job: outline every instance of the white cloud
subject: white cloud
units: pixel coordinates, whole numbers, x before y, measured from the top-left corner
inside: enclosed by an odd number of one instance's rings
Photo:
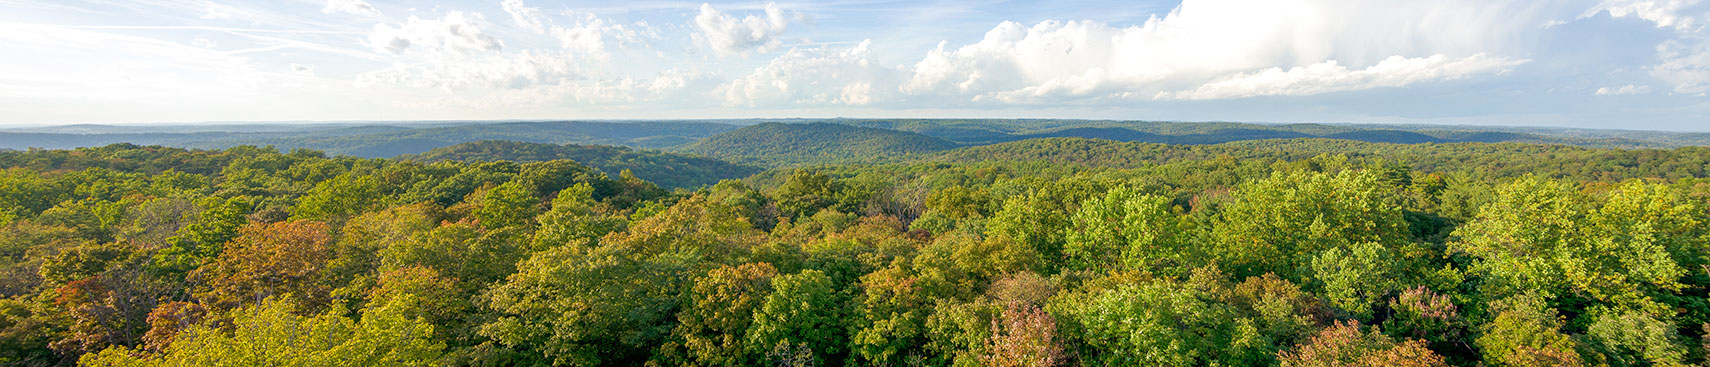
[[[1702,95],[1710,91],[1710,36],[1699,24],[1704,15],[1700,0],[1604,0],[1596,6],[1585,11],[1580,18],[1607,12],[1613,17],[1633,17],[1654,23],[1656,27],[1673,30],[1674,38],[1662,42],[1656,46],[1656,55],[1661,61],[1657,64],[1646,67],[1652,77],[1674,86],[1672,90],[1677,93]],[[1648,86],[1633,91],[1623,87],[1618,89],[1600,88],[1595,95],[1610,95],[1644,93],[1648,92]]]
[[[229,5],[211,2],[208,2],[206,8],[206,13],[200,17],[203,19],[231,19],[234,13],[239,12],[236,8]]]
[[[341,13],[369,17],[379,17],[383,15],[379,10],[364,0],[328,0],[322,12],[326,14]]]
[[[1460,58],[1450,58],[1440,54],[1421,58],[1406,58],[1395,56],[1364,69],[1352,70],[1333,60],[1302,67],[1296,67],[1285,70],[1275,67],[1252,73],[1242,73],[1208,83],[1191,90],[1158,93],[1156,99],[1220,99],[1262,96],[1297,96],[1386,87],[1399,87],[1425,81],[1462,79],[1473,75],[1502,72],[1527,61],[1491,57],[1481,54]]]
[[[805,49],[792,49],[751,72],[720,87],[726,105],[741,106],[812,104],[866,105],[895,99],[895,87],[903,77],[904,70],[882,66],[874,59],[872,41],[865,40],[855,46],[844,49],[817,48]]]
[[[763,16],[751,15],[739,19],[718,10],[709,4],[703,3],[698,14],[694,20],[700,32],[695,35],[713,49],[724,54],[738,54],[753,50],[767,52],[781,44],[777,37],[786,29],[788,21],[783,11],[777,4],[768,2],[765,7]]]
[[[199,121],[213,119],[256,118],[257,113],[272,114],[303,110],[323,100],[321,95],[287,95],[274,88],[285,82],[317,84],[320,80],[300,77],[280,68],[259,68],[251,58],[188,44],[166,41],[149,37],[66,27],[15,24],[0,22],[0,43],[9,52],[32,57],[0,58],[0,102],[0,113],[22,121],[67,122],[110,121],[128,119],[132,121]]]
[[[1252,77],[1299,75],[1329,79],[1314,87],[1308,80],[1296,80],[1292,86],[1271,91],[1294,94],[1402,85],[1439,78],[1469,77],[1468,70],[1500,71],[1517,61],[1500,53],[1536,38],[1530,36],[1546,18],[1536,1],[1453,0],[1398,2],[1322,0],[1186,0],[1169,14],[1151,19],[1140,25],[1118,28],[1104,23],[1084,21],[1044,21],[1030,27],[1007,21],[987,32],[979,42],[954,48],[943,42],[913,66],[913,76],[901,86],[901,92],[922,96],[952,96],[964,102],[1045,103],[1067,100],[1148,97],[1164,92],[1190,91],[1213,82],[1237,83],[1229,78],[1245,74]],[[1422,63],[1444,63],[1464,69],[1442,72],[1402,70],[1397,67]]]
[[[1655,23],[1657,27],[1684,30],[1691,29],[1698,19],[1682,13],[1688,9],[1698,4],[1702,0],[1603,0],[1600,4],[1586,11],[1580,18],[1592,16],[1602,12],[1608,12],[1611,16],[1617,18],[1631,16]]]
[[[1710,91],[1710,49],[1704,40],[1695,38],[1687,41],[1673,40],[1667,41],[1657,46],[1658,57],[1664,61],[1648,68],[1652,75],[1657,79],[1674,84],[1673,92],[1702,95]]]
[[[584,14],[572,24],[567,26],[552,26],[551,35],[559,41],[562,48],[576,54],[595,59],[603,60],[609,57],[610,44],[621,47],[631,44],[643,43],[646,39],[656,37],[652,30],[642,23],[631,26],[618,23],[590,14]]]
[[[512,54],[491,54],[462,57],[422,60],[416,63],[400,64],[384,69],[359,75],[357,85],[363,87],[393,85],[420,88],[430,88],[448,91],[488,88],[507,89],[517,89],[540,85],[551,85],[569,82],[581,79],[591,71],[574,60],[558,53],[525,50]]]
[[[379,52],[394,54],[403,54],[412,50],[422,50],[417,52],[470,54],[499,51],[504,47],[500,40],[483,32],[475,19],[478,15],[473,16],[453,10],[440,19],[423,19],[412,16],[402,24],[396,27],[384,24],[376,25],[368,38],[369,46]]]
[[[578,100],[597,97],[604,101],[624,100],[612,94],[628,91],[645,91],[648,83],[613,72],[610,62],[612,49],[635,43],[641,43],[652,34],[642,23],[634,26],[621,24],[589,14],[581,14],[563,26],[543,19],[541,27],[548,27],[559,48],[538,48],[507,51],[500,41],[481,30],[479,16],[450,11],[440,19],[422,19],[414,17],[396,27],[384,25],[377,26],[369,38],[369,44],[378,52],[391,55],[395,60],[391,67],[358,75],[358,87],[373,88],[399,87],[432,89],[449,93],[480,92],[500,94],[505,98],[477,98],[488,103],[514,102],[526,103],[563,97]]]
[[[1605,87],[1601,87],[1594,92],[1594,95],[1603,96],[1626,95],[1631,95],[1648,93],[1650,89],[1649,86],[1638,86],[1631,84],[1615,88]]]
[[[538,8],[527,7],[521,0],[503,0],[501,3],[502,8],[507,12],[518,25],[524,29],[532,31],[536,33],[541,33],[545,31],[544,16]]]

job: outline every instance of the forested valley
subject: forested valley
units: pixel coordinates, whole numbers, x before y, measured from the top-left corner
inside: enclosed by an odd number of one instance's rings
[[[507,157],[504,143],[389,160],[250,146],[205,150],[123,144],[68,150],[0,151],[0,365],[31,366],[1282,366],[1689,366],[1710,361],[1710,148],[1607,149],[1514,143],[1384,144],[1322,139],[1263,140],[1196,146],[1053,137],[953,149],[925,143],[891,145],[934,148],[848,161],[828,158],[836,142],[801,142],[811,151],[775,152],[776,144],[744,151],[766,171],[701,157],[612,148],[599,156],[542,146]],[[730,151],[702,142],[695,152]]]

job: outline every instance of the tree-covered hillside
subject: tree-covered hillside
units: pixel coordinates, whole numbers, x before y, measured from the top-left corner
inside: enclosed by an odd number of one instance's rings
[[[626,147],[613,146],[568,144],[562,145],[506,141],[480,141],[437,148],[422,154],[401,158],[413,161],[430,162],[450,160],[463,161],[499,161],[532,162],[559,160],[571,160],[600,170],[611,176],[616,176],[623,171],[632,171],[635,176],[666,188],[692,188],[710,185],[726,179],[740,179],[759,172],[758,168],[733,164],[716,159],[651,150],[637,150]]]
[[[1180,161],[1226,160],[1299,160],[1327,154],[1343,155],[1359,158],[1380,158],[1408,164],[1415,169],[1430,172],[1469,172],[1508,177],[1530,174],[1544,176],[1616,181],[1632,178],[1658,177],[1672,179],[1704,176],[1710,172],[1710,148],[1646,149],[1624,150],[1583,148],[1570,146],[1509,143],[1394,144],[1325,139],[1254,140],[1211,145],[1174,145],[1139,142],[1121,142],[1097,139],[1057,138],[1031,140],[956,149],[923,159],[928,161],[967,163],[981,162],[1042,163],[1083,167],[1134,168]]]
[[[724,121],[644,121],[622,122],[598,121],[520,121],[516,122],[432,122],[386,125],[364,124],[353,125],[314,125],[306,128],[280,124],[244,125],[214,125],[201,132],[192,127],[164,128],[157,132],[127,127],[88,126],[62,129],[45,128],[16,131],[0,131],[0,148],[24,149],[34,147],[59,149],[102,146],[117,143],[170,146],[201,149],[220,149],[243,145],[272,146],[287,150],[301,148],[318,150],[337,155],[376,158],[423,153],[432,149],[461,143],[488,140],[502,140],[558,144],[570,143],[630,146],[640,148],[661,148],[674,146],[738,128]]]
[[[1317,139],[1273,140],[1190,146],[1058,137],[963,149],[886,161],[771,171],[694,190],[668,191],[634,176],[615,177],[571,160],[511,161],[368,159],[249,147],[205,151],[130,144],[72,150],[0,150],[0,366],[240,366],[259,365],[538,366],[869,366],[1685,366],[1706,364],[1710,346],[1710,181],[1703,148],[1615,150],[1517,144],[1381,144]],[[466,157],[554,158],[599,148],[485,142],[441,153]]]
[[[783,164],[849,162],[834,149],[822,146],[753,147],[742,141],[725,140],[694,144],[706,138],[754,124],[787,124],[793,129],[825,131],[793,131],[783,135],[845,139],[851,132],[840,125],[879,129],[885,132],[863,130],[855,135],[888,135],[889,142],[857,141],[852,143],[871,145],[855,151],[890,155],[907,155],[937,144],[910,133],[946,140],[960,146],[983,145],[1050,137],[1076,137],[1172,144],[1213,144],[1251,140],[1302,138],[1330,138],[1372,142],[1398,143],[1513,142],[1568,145],[1599,148],[1670,148],[1686,146],[1710,146],[1710,133],[1472,126],[1301,124],[1277,124],[1039,119],[810,119],[738,120],[634,121],[469,121],[229,124],[145,126],[80,125],[28,128],[0,128],[0,149],[97,147],[117,143],[215,149],[244,145],[273,146],[283,149],[308,148],[339,155],[376,158],[421,153],[439,147],[484,140],[502,140],[557,144],[612,145],[669,150],[694,145],[730,152],[754,163]],[[758,143],[797,143],[781,137],[777,140],[751,139]],[[768,134],[778,134],[781,127],[767,125]],[[868,162],[884,160],[863,155]]]
[[[873,162],[954,148],[956,144],[943,140],[909,132],[826,123],[788,124],[777,123],[766,123],[746,127],[710,137],[676,149],[679,151],[715,157],[735,162],[772,166],[809,163]]]

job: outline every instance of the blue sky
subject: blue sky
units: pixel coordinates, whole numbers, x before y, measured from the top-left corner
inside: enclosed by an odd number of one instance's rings
[[[1710,5],[1698,0],[1436,0],[908,1],[725,2],[488,0],[435,2],[370,0],[54,0],[0,0],[0,124],[338,120],[825,117],[1038,117],[1200,121],[1444,123],[1710,131]]]

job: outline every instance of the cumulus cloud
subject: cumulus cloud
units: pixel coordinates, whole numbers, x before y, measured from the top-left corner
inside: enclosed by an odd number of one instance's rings
[[[434,53],[458,53],[465,54],[498,51],[503,48],[502,42],[496,38],[485,33],[475,21],[478,15],[473,16],[460,12],[448,12],[442,19],[423,19],[412,16],[402,24],[396,27],[385,24],[376,25],[368,40],[370,46],[379,52],[394,54],[403,54],[411,50]]]
[[[854,46],[844,49],[820,48],[792,49],[746,75],[733,80],[721,87],[726,105],[747,106],[785,104],[814,104],[867,105],[875,102],[894,98],[895,86],[902,77],[903,70],[883,66],[874,59],[872,41],[865,40]],[[874,88],[875,84],[892,87]]]
[[[1333,60],[1302,67],[1294,67],[1287,70],[1273,67],[1258,72],[1238,74],[1202,85],[1192,90],[1158,93],[1156,99],[1219,99],[1261,96],[1295,96],[1386,87],[1400,87],[1424,81],[1461,79],[1474,75],[1504,71],[1527,61],[1495,58],[1482,54],[1461,58],[1451,58],[1440,54],[1421,58],[1406,58],[1394,56],[1368,68],[1352,70]]]
[[[740,19],[720,11],[709,4],[703,3],[694,21],[700,32],[696,36],[713,49],[724,54],[738,54],[753,50],[768,52],[780,44],[778,37],[786,28],[788,21],[784,12],[776,3],[768,2],[765,6],[763,15],[748,15]]]
[[[1657,27],[1684,30],[1692,29],[1698,18],[1683,13],[1688,9],[1698,5],[1702,0],[1604,0],[1598,5],[1586,11],[1580,18],[1592,16],[1606,11],[1613,17],[1619,18],[1630,16],[1653,22]]]
[[[382,14],[379,10],[364,0],[328,0],[322,12],[326,14],[341,13],[369,17],[380,17]]]
[[[1150,19],[1140,25],[1118,28],[1104,23],[1083,21],[1044,21],[1030,27],[1007,21],[987,32],[979,42],[953,48],[944,42],[914,65],[912,77],[901,86],[901,91],[914,95],[950,95],[971,102],[1046,103],[1063,100],[1144,97],[1167,91],[1190,91],[1208,83],[1228,83],[1214,89],[1240,84],[1232,78],[1297,75],[1324,78],[1339,71],[1346,76],[1330,77],[1337,82],[1309,88],[1303,79],[1287,88],[1254,89],[1280,93],[1304,93],[1405,85],[1426,80],[1467,77],[1471,73],[1500,71],[1518,61],[1495,53],[1530,38],[1524,36],[1544,22],[1535,2],[1518,1],[1454,0],[1403,2],[1300,0],[1186,0],[1167,15]],[[1397,67],[1431,62],[1463,68],[1450,72],[1413,72],[1402,76],[1382,74],[1412,71]]]
[[[481,98],[477,100],[495,103],[505,102],[530,103],[566,96],[577,101],[597,97],[604,101],[621,101],[612,94],[627,92],[649,92],[652,83],[675,84],[669,81],[673,77],[661,76],[665,81],[646,81],[612,72],[609,58],[612,50],[628,44],[644,42],[652,33],[644,24],[626,25],[589,14],[572,14],[569,21],[559,24],[548,18],[540,18],[541,25],[560,47],[507,50],[501,42],[482,30],[480,16],[450,11],[439,19],[411,18],[399,26],[379,25],[370,36],[369,44],[378,52],[396,59],[391,67],[358,75],[357,86],[370,88],[395,87],[436,89],[445,92],[481,91],[506,96],[502,98]]]
[[[521,0],[503,0],[501,3],[503,10],[507,12],[518,26],[537,33],[541,33],[545,31],[544,16],[538,8],[527,7]]]
[[[644,43],[647,39],[658,37],[653,30],[644,23],[629,25],[618,23],[590,14],[582,14],[567,26],[552,26],[551,35],[558,40],[563,49],[586,57],[603,60],[608,57],[611,46],[622,47],[631,44]]]
[[[1603,96],[1626,95],[1630,95],[1648,93],[1650,89],[1649,86],[1640,86],[1629,84],[1624,86],[1614,88],[1604,87],[1597,89],[1594,93],[1594,95]]]

